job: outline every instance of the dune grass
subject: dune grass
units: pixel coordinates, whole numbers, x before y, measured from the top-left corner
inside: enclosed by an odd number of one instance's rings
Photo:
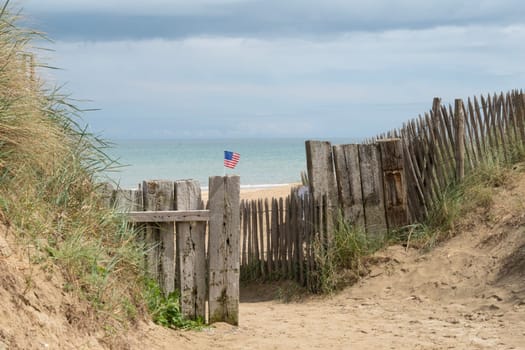
[[[95,136],[87,133],[79,116],[81,112],[57,91],[47,89],[34,73],[35,64],[29,45],[37,33],[19,28],[16,16],[10,14],[7,1],[0,12],[0,208],[2,221],[15,235],[20,245],[31,248],[31,262],[40,265],[44,273],[61,273],[64,280],[63,290],[72,293],[89,304],[88,315],[77,315],[80,320],[97,329],[104,329],[110,335],[126,328],[135,320],[146,314],[147,306],[145,285],[147,280],[143,265],[144,249],[135,238],[135,232],[111,209],[105,207],[97,193],[96,177],[114,163],[104,154],[106,144]]]

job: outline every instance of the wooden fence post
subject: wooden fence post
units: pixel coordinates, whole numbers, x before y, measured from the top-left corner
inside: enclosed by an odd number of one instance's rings
[[[205,304],[207,291],[206,284],[206,262],[205,245],[206,223],[202,222],[177,222],[176,227],[177,274],[180,287],[180,295],[181,311],[184,316],[190,319],[205,318]],[[197,180],[182,180],[175,182],[175,206],[176,210],[199,210],[203,209],[200,185]]]
[[[362,196],[361,179],[358,146],[357,144],[350,144],[346,145],[337,145],[333,146],[333,150],[334,158],[339,201],[340,206],[343,212],[345,220],[349,220],[353,224],[357,226],[364,227],[365,225]]]
[[[143,211],[143,194],[141,189],[117,189],[115,196],[115,202],[114,207],[117,212],[125,213],[131,211]]]
[[[320,203],[324,194],[327,198],[327,231],[328,241],[331,243],[336,215],[335,211],[338,209],[337,188],[335,177],[332,152],[332,148],[330,142],[318,141],[306,141],[307,168],[309,180],[309,184],[314,200],[318,203]]]
[[[464,142],[465,138],[465,117],[463,111],[463,101],[460,99],[455,99],[455,109],[454,114],[455,118],[456,140],[455,146],[456,174],[456,178],[459,183],[464,179],[465,173],[465,146]]]
[[[380,155],[377,144],[360,144],[358,148],[359,150],[360,165],[362,184],[362,190],[364,209],[366,230],[369,235],[378,238],[383,238],[387,230],[387,225],[385,213],[382,173],[380,163]]]
[[[139,189],[120,189],[116,190],[114,203],[114,207],[116,211],[122,213],[126,213],[132,211],[144,211],[143,192],[141,187],[139,184]],[[144,229],[145,225],[138,223],[134,224],[130,223],[129,226],[134,227],[137,234],[137,238],[142,244],[144,241]]]
[[[390,230],[408,225],[408,216],[407,191],[405,182],[404,159],[403,147],[401,139],[386,139],[378,141],[381,157],[381,162],[383,173],[383,182],[385,205],[386,216],[388,228]]]
[[[521,91],[517,96],[516,101],[516,105],[518,112],[516,113],[517,115],[516,119],[517,119],[519,131],[520,132],[521,142],[522,147],[525,143],[525,94]]]
[[[151,276],[157,278],[165,294],[167,295],[175,290],[175,244],[174,223],[158,223],[146,226],[146,243],[149,247],[149,251],[147,255],[147,266]],[[171,181],[152,180],[143,182],[144,204],[145,211],[174,210],[174,183]]]
[[[209,178],[209,191],[210,195],[209,202],[210,213],[208,246],[209,262],[209,323],[223,321],[238,326],[239,318],[239,252],[240,230],[240,177],[233,175],[222,177],[217,176]]]

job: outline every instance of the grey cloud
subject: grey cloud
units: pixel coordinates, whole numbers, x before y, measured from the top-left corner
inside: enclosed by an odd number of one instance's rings
[[[52,7],[27,7],[28,14],[38,28],[48,33],[51,38],[61,40],[127,40],[157,38],[177,39],[196,36],[295,37],[335,35],[358,31],[381,31],[397,29],[421,29],[442,26],[456,26],[505,23],[510,24],[523,22],[521,14],[525,12],[525,1],[464,1],[460,3],[450,0],[438,2],[418,1],[352,1],[272,1],[252,1],[222,2],[217,5],[203,4],[202,0],[193,8],[164,4],[164,6],[144,5],[144,11],[141,15],[140,6],[136,1],[118,10],[114,7],[102,7],[95,4],[75,7],[68,7],[66,2],[60,11],[52,11]]]

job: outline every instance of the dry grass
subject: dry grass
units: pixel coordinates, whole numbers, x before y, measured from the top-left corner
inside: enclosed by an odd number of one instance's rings
[[[78,316],[92,319],[91,327],[99,329],[102,325],[109,335],[117,333],[144,312],[143,290],[145,277],[142,264],[143,249],[134,238],[134,233],[112,210],[105,208],[96,192],[95,178],[113,162],[104,155],[105,144],[79,126],[77,117],[80,112],[56,91],[46,91],[41,81],[33,74],[34,64],[28,51],[34,33],[16,27],[16,17],[8,13],[6,3],[0,15],[0,209],[5,222],[17,236],[21,244],[36,248],[32,261],[47,272],[61,272],[65,278],[64,291],[77,294],[89,303],[90,315]]]

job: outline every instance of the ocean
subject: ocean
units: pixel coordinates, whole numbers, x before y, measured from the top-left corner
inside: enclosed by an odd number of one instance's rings
[[[240,139],[200,140],[113,140],[114,146],[107,152],[111,157],[118,160],[122,167],[117,171],[108,172],[107,176],[124,188],[136,188],[138,184],[145,180],[163,179],[170,180],[193,179],[198,180],[202,188],[206,189],[208,185],[208,177],[227,174],[236,174],[241,176],[241,188],[262,188],[285,184],[300,182],[301,171],[306,171],[305,139]],[[240,153],[241,157],[235,169],[228,169],[223,166],[224,150]],[[333,143],[349,143],[353,140],[333,139]]]

